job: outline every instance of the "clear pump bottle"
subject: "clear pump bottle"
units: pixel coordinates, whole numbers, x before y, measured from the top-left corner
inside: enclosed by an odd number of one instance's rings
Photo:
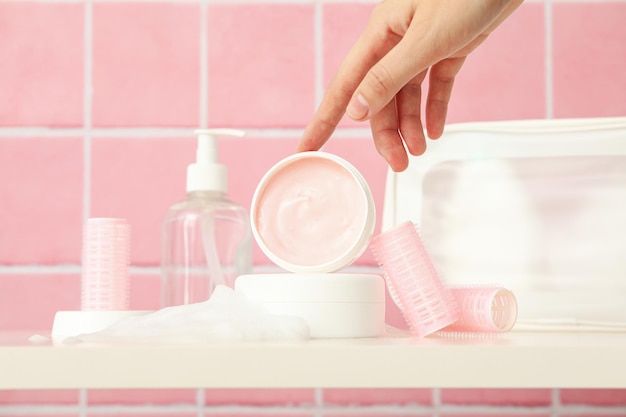
[[[252,259],[251,235],[248,212],[245,208],[227,198],[227,171],[225,166],[218,163],[216,136],[222,135],[243,136],[244,132],[232,129],[205,129],[196,131],[198,142],[196,163],[189,165],[187,169],[187,195],[185,199],[173,205],[167,213],[162,226],[162,240],[161,271],[162,275],[161,302],[162,307],[207,301],[216,286],[222,284],[233,288],[235,278],[239,275],[249,273],[251,269]]]

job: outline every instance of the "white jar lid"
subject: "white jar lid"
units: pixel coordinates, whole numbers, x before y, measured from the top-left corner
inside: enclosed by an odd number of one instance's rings
[[[378,337],[383,335],[385,330],[385,282],[381,276],[364,274],[348,274],[304,273],[298,274],[283,273],[279,274],[259,274],[241,275],[235,279],[235,290],[251,301],[262,305],[272,314],[302,318],[308,324],[311,338],[339,338]]]
[[[350,264],[360,256],[367,247],[375,225],[375,206],[369,186],[359,171],[344,159],[329,153],[314,151],[294,154],[277,163],[262,178],[253,196],[251,208],[251,225],[254,236],[261,249],[274,263],[291,272],[320,273],[336,271]]]

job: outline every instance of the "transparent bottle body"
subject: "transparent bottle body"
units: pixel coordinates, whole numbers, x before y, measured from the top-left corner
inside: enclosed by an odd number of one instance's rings
[[[225,198],[222,193],[206,191],[197,191],[188,194],[187,198],[169,209],[162,226],[162,242],[161,265],[162,282],[161,289],[161,303],[162,307],[200,302],[207,300],[217,285],[225,285],[233,288],[236,276],[251,272],[252,262],[252,245],[248,213],[245,208]]]

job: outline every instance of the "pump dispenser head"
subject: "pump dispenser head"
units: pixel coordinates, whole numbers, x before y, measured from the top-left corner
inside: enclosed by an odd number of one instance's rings
[[[225,166],[219,163],[217,145],[217,136],[230,136],[243,137],[246,132],[235,129],[221,129],[201,129],[194,131],[198,139],[196,158],[196,162],[188,166],[187,171],[187,192],[200,191],[217,191],[225,194],[228,188],[227,183],[227,170]]]

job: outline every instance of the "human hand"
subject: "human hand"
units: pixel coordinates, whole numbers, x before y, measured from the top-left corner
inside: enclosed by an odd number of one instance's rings
[[[434,140],[442,135],[454,79],[468,54],[472,51],[503,21],[521,4],[523,0],[384,0],[375,9],[364,31],[344,60],[329,86],[317,111],[306,129],[297,147],[298,151],[319,150],[331,136],[344,113],[357,122],[369,120],[376,149],[395,171],[403,171],[408,165],[408,157],[405,148],[413,155],[420,155],[427,149],[421,117],[422,83],[429,71],[429,83],[425,111],[425,122],[428,136]]]

